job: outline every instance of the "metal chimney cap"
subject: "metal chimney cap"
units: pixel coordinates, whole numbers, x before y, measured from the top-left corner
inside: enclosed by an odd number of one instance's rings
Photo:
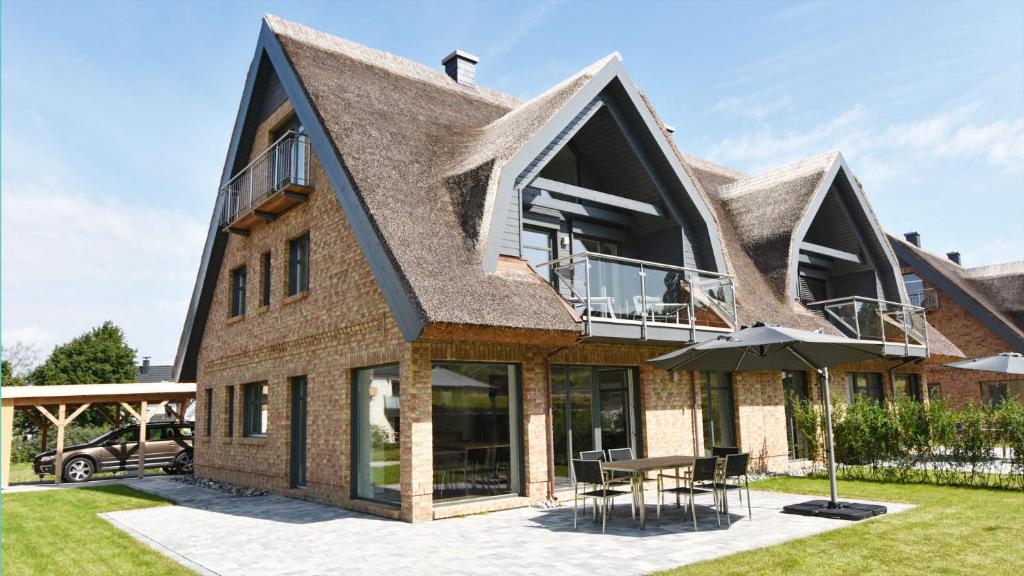
[[[464,51],[457,49],[453,51],[441,61],[442,66],[446,64],[453,59],[458,58],[471,62],[474,64],[479,63],[479,57]]]

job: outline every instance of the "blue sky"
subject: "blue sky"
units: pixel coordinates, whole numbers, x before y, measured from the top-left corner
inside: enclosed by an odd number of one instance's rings
[[[478,83],[529,98],[611,51],[619,51],[632,77],[649,96],[684,150],[746,171],[756,171],[838,147],[862,181],[884,226],[894,232],[919,229],[926,247],[937,251],[960,250],[967,266],[1024,259],[1024,2],[792,3],[757,2],[649,3],[240,2],[114,3],[4,1],[2,9],[2,326],[4,347],[19,341],[35,343],[41,352],[109,318],[125,328],[131,345],[158,362],[172,362],[190,295],[235,113],[263,14],[268,12],[433,66],[455,47],[480,55]]]

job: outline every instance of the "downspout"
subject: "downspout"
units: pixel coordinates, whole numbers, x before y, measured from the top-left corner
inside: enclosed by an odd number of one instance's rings
[[[550,367],[550,361],[551,357],[559,353],[577,346],[587,339],[581,334],[574,343],[559,348],[545,356],[545,360],[546,398],[547,425],[545,430],[547,446],[548,474],[547,483],[548,483],[547,502],[557,502],[557,498],[555,494],[555,470],[554,459],[553,420],[552,391]]]

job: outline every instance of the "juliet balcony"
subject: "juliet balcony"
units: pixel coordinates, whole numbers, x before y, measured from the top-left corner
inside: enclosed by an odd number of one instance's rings
[[[550,271],[549,278],[569,304],[574,307],[583,320],[585,334],[593,338],[668,341],[696,341],[709,332],[728,333],[736,328],[736,304],[732,278],[728,275],[590,252],[579,252],[541,264],[540,272]]]
[[[223,198],[223,208],[220,218],[220,226],[230,232],[247,236],[251,229],[259,224],[277,219],[280,215],[299,204],[306,202],[313,189],[311,174],[311,152],[308,137],[303,133],[287,132],[232,178],[218,191]]]
[[[927,356],[928,342],[928,327],[925,307],[858,296],[851,296],[808,303],[807,307],[822,315],[834,326],[848,337],[862,340],[877,341],[885,345],[886,354],[891,355],[920,357]]]

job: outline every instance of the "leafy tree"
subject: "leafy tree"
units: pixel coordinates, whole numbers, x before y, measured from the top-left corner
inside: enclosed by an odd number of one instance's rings
[[[123,330],[109,320],[99,326],[54,349],[46,361],[33,370],[29,377],[30,383],[37,385],[115,383],[134,382],[137,376],[137,369],[135,363],[135,351],[126,344]]]
[[[0,383],[4,386],[21,386],[25,384],[23,378],[15,375],[11,363],[7,360],[2,360],[2,376],[0,376]]]

